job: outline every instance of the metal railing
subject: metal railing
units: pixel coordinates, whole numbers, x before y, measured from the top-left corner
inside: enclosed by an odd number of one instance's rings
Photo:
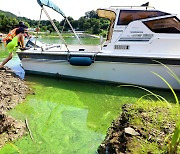
[[[110,8],[146,8],[146,10],[151,8],[152,10],[152,8],[155,9],[155,7],[151,6],[110,6]]]

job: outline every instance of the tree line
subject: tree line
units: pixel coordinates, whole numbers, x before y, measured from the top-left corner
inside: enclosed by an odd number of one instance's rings
[[[109,26],[109,20],[101,18],[98,17],[97,13],[93,10],[85,13],[85,16],[80,17],[78,20],[74,20],[72,17],[68,17],[68,19],[72,25],[74,29],[80,31],[84,31],[91,34],[98,34],[105,35],[106,32]],[[19,17],[9,12],[1,11],[0,12],[0,31],[3,32],[7,33],[17,25],[18,25],[19,21],[23,21],[29,28],[36,28],[38,25],[38,21],[36,20],[32,20],[25,17]],[[49,31],[50,33],[55,31],[49,20],[41,20],[40,23],[40,30],[44,32]],[[67,22],[66,22],[64,18],[62,21],[58,21],[54,19],[55,20],[53,20],[55,24],[60,31],[67,31],[71,30],[71,29]]]

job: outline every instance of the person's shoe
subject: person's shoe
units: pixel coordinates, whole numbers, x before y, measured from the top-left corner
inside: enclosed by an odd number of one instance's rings
[[[0,67],[0,70],[6,70],[6,68],[4,67]]]
[[[20,50],[23,50],[21,51],[26,50],[31,49],[28,47],[23,47],[25,48],[20,48]]]

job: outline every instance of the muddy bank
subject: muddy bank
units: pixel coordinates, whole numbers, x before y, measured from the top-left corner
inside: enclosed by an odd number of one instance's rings
[[[168,145],[171,141],[172,135],[177,123],[178,119],[180,116],[179,110],[180,110],[179,106],[172,106],[165,103],[159,104],[150,102],[150,104],[143,104],[139,105],[133,104],[127,104],[122,107],[122,113],[117,119],[113,121],[107,132],[107,134],[104,140],[97,150],[99,154],[120,154],[125,153],[129,154],[131,153],[135,154],[144,153],[168,153]],[[180,152],[180,148],[178,145],[178,152]]]
[[[6,142],[11,141],[16,139],[24,134],[25,134],[26,130],[25,122],[15,120],[13,117],[7,115],[7,111],[15,107],[15,106],[23,101],[28,93],[30,93],[30,89],[25,85],[24,81],[17,77],[11,70],[6,67],[2,70],[1,68],[0,73],[0,149]]]

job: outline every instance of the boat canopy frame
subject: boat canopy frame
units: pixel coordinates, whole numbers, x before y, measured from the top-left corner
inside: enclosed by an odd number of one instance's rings
[[[81,45],[81,42],[79,38],[71,24],[69,20],[68,19],[68,18],[62,11],[59,7],[50,0],[37,0],[37,3],[40,5],[41,9],[40,18],[38,24],[38,29],[40,24],[42,12],[42,9],[46,15],[54,28],[58,34],[60,38],[63,42],[63,44],[66,46],[68,53],[69,51],[67,44],[62,35],[59,31],[53,20],[51,18],[48,13],[44,7],[44,6],[48,7],[52,9],[63,16],[65,20],[66,22],[67,20],[67,22],[75,35]],[[37,30],[37,34],[38,36],[38,32]],[[36,38],[37,40],[37,37]],[[36,41],[35,42],[36,44]]]
[[[61,14],[65,19],[66,17],[62,10],[55,4],[50,0],[37,0],[37,2],[41,7],[46,6]]]
[[[111,40],[112,36],[114,23],[116,18],[116,14],[113,10],[109,9],[97,9],[97,11],[96,11],[99,17],[105,18],[110,20],[110,24],[109,29],[107,36],[107,40]]]

